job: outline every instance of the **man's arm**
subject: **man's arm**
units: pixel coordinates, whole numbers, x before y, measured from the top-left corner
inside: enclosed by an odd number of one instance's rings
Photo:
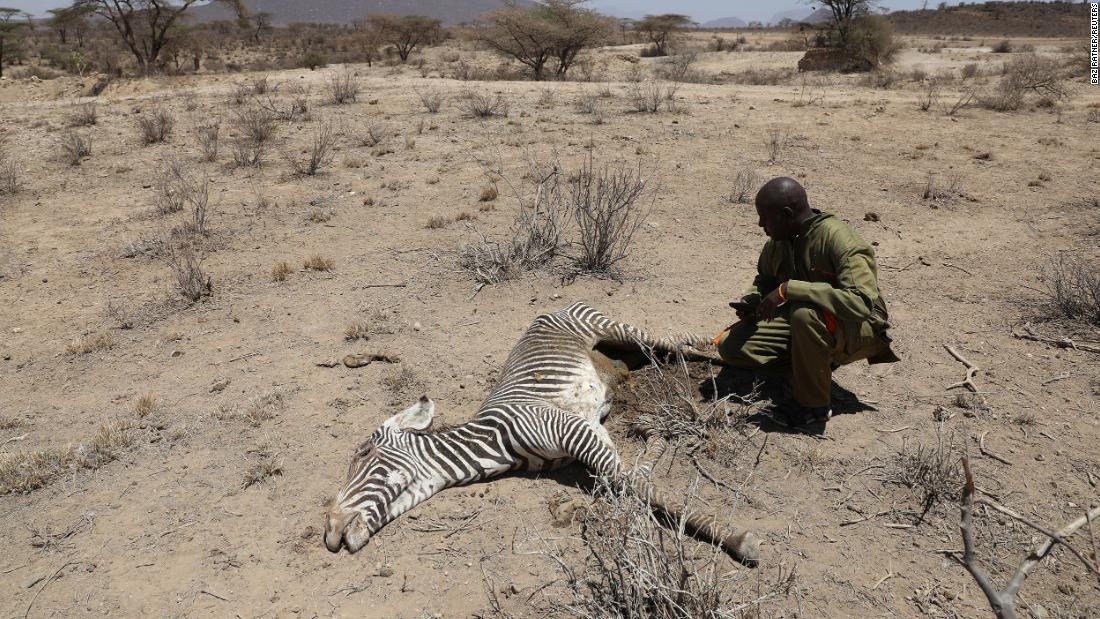
[[[871,249],[866,245],[847,238],[847,242],[834,242],[833,265],[836,270],[836,287],[826,282],[789,281],[784,292],[788,300],[812,303],[830,312],[841,320],[860,321],[869,319],[880,293],[877,284],[875,261]]]

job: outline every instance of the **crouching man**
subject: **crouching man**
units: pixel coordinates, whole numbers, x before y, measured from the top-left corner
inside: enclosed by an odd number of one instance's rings
[[[754,198],[760,226],[769,238],[759,258],[757,275],[741,301],[731,303],[740,320],[716,338],[721,358],[731,366],[750,369],[789,363],[792,370],[792,401],[780,409],[790,424],[799,425],[814,421],[826,421],[831,417],[830,392],[832,369],[863,359],[872,364],[899,361],[890,348],[886,307],[879,290],[873,249],[851,227],[830,214],[811,209],[804,188],[792,178],[780,177],[767,182]]]

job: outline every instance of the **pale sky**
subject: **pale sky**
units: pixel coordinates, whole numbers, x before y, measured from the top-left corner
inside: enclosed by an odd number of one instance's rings
[[[805,3],[798,0],[781,0],[766,2],[751,0],[590,0],[590,5],[598,10],[622,16],[636,16],[672,12],[686,14],[698,22],[727,17],[737,17],[745,21],[767,21],[778,12],[807,7]],[[48,9],[71,5],[71,1],[61,0],[0,0],[0,5],[24,10],[36,16],[45,16]],[[892,10],[915,9],[924,5],[923,0],[884,0],[881,5]],[[927,2],[929,7],[935,7],[939,0]],[[954,0],[948,4],[958,4]],[[299,0],[305,2],[313,0]]]

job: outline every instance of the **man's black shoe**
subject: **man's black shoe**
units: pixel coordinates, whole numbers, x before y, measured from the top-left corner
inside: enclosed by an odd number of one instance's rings
[[[807,425],[814,423],[825,423],[832,417],[832,411],[829,406],[813,407],[805,407],[792,402],[780,408],[778,412],[783,420],[792,427],[797,427]]]

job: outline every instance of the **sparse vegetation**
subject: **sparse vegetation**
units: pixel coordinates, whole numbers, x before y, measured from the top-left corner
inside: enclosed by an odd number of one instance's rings
[[[334,148],[338,140],[340,134],[330,122],[321,124],[316,130],[307,148],[308,158],[304,161],[289,153],[285,153],[285,157],[297,174],[305,176],[314,176],[323,168],[331,164],[335,156]]]
[[[318,254],[314,254],[304,259],[303,266],[306,270],[310,270],[320,272],[328,272],[334,270],[335,266],[335,259],[324,257]]]
[[[75,338],[66,345],[65,352],[71,355],[82,355],[112,348],[114,345],[114,339],[107,333],[99,333],[83,335]]]
[[[90,137],[83,136],[75,131],[70,130],[65,133],[61,139],[62,159],[71,166],[78,166],[85,157],[90,157],[92,150],[92,142]]]
[[[370,339],[370,334],[371,332],[369,324],[364,321],[357,321],[347,325],[344,332],[345,336],[345,340],[349,341],[366,340]]]
[[[275,282],[280,282],[285,281],[292,272],[293,272],[288,262],[284,261],[277,261],[272,269],[272,280]]]
[[[643,176],[640,164],[635,169],[622,163],[601,166],[589,155],[580,169],[569,177],[570,210],[574,214],[579,230],[580,253],[576,264],[583,272],[610,273],[617,263],[627,256],[635,234],[648,216],[648,179]]]
[[[11,454],[0,455],[0,495],[16,493],[27,493],[45,486],[62,474],[84,470],[96,470],[116,459],[124,448],[128,447],[133,441],[133,423],[124,419],[112,419],[101,423],[90,441],[73,446],[44,450],[18,452]]]
[[[18,159],[5,150],[0,143],[0,194],[14,195],[20,192],[23,186],[21,165]]]
[[[751,202],[755,195],[759,183],[755,171],[750,168],[739,168],[734,179],[729,197],[730,203],[747,203]]]
[[[492,95],[478,91],[468,90],[459,106],[469,118],[481,119],[496,116],[507,117],[509,112],[509,104],[501,94]]]
[[[1064,251],[1058,253],[1041,269],[1040,279],[1045,287],[1048,299],[1048,306],[1054,315],[1071,319],[1079,319],[1100,326],[1100,269],[1097,265],[1089,263],[1082,255],[1071,252]]]
[[[258,106],[250,105],[237,112],[235,131],[237,135],[233,140],[234,150],[233,154],[234,162],[238,167],[258,167],[262,165],[270,143],[275,134],[277,127],[274,115],[269,111]]]
[[[418,95],[423,106],[427,112],[434,114],[439,112],[445,100],[444,94],[434,90],[427,90],[429,91],[419,92]]]
[[[327,90],[330,101],[334,104],[339,105],[357,102],[361,89],[361,85],[358,78],[349,67],[344,67],[343,69],[332,74],[327,83]]]
[[[764,142],[767,156],[767,163],[774,164],[780,160],[782,152],[788,138],[789,131],[785,128],[779,127],[772,127],[767,131]]]
[[[98,120],[97,107],[94,102],[89,102],[78,106],[76,110],[69,118],[69,125],[75,127],[84,127],[96,125]]]
[[[282,474],[283,468],[282,462],[278,455],[265,445],[251,452],[247,460],[247,464],[244,474],[243,487],[247,488],[258,484],[262,484],[271,479]]]
[[[183,298],[193,303],[212,293],[212,279],[204,271],[202,267],[202,257],[199,251],[188,245],[176,246],[168,243],[166,255],[166,261],[175,278],[178,291]]]
[[[912,444],[906,443],[896,456],[889,470],[887,478],[891,482],[902,485],[912,491],[920,506],[921,512],[915,516],[918,522],[923,520],[934,508],[957,500],[962,475],[959,465],[959,454],[949,442],[945,443],[942,436],[937,444],[929,446],[920,443]]]
[[[429,229],[438,229],[445,228],[450,221],[449,219],[443,216],[432,215],[424,226]]]
[[[212,162],[216,161],[219,150],[219,141],[221,122],[219,118],[214,120],[200,124],[196,129],[196,139],[201,151],[201,160],[207,162]]]
[[[140,132],[142,142],[147,145],[165,142],[171,133],[175,123],[174,118],[166,108],[156,107],[150,111],[137,116],[137,122]]]

